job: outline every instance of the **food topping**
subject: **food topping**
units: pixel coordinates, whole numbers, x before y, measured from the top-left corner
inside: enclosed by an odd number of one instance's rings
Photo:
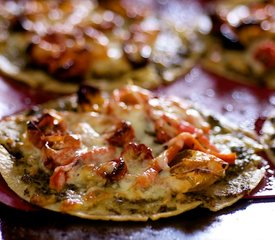
[[[268,42],[264,42],[257,47],[254,54],[254,58],[264,65],[265,68],[268,69],[274,69],[275,67],[275,41],[266,41]]]

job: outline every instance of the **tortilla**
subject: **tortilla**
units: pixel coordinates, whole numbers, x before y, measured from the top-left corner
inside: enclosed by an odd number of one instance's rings
[[[161,85],[172,82],[189,71],[197,61],[203,51],[203,44],[199,36],[199,18],[205,16],[200,12],[196,21],[190,19],[188,25],[177,26],[182,20],[176,20],[162,13],[154,1],[143,2],[137,1],[82,1],[80,5],[77,1],[71,0],[66,2],[46,1],[48,2],[34,1],[30,3],[17,2],[12,12],[8,4],[3,4],[0,14],[0,25],[3,25],[3,37],[0,41],[0,71],[15,80],[21,81],[34,88],[63,93],[71,93],[77,91],[80,84],[85,83],[92,84],[106,90],[111,90],[126,84],[131,83],[147,88],[155,88]],[[75,21],[75,15],[79,18]]]
[[[211,32],[206,38],[207,45],[205,55],[201,61],[204,68],[228,79],[250,85],[265,87],[271,89],[275,89],[275,68],[274,64],[275,56],[274,5],[271,1],[243,1],[221,1],[211,5],[210,12],[213,27]],[[262,12],[261,17],[256,13]],[[265,24],[271,27],[264,27]]]
[[[20,114],[4,118],[0,124],[0,172],[10,188],[22,198],[31,203],[47,209],[89,219],[121,221],[145,221],[174,216],[200,206],[216,211],[233,204],[256,187],[266,172],[260,166],[262,158],[256,154],[262,150],[262,146],[248,134],[236,126],[229,124],[213,115],[200,110],[188,102],[173,98],[156,96],[149,91],[131,85],[115,90],[111,93],[103,92],[93,87],[83,86],[76,95],[59,99]]]

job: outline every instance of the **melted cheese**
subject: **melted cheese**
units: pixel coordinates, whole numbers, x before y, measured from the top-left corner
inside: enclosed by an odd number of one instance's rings
[[[54,142],[45,143],[48,152],[31,143],[26,132],[26,122],[40,117],[40,115],[32,116],[27,115],[2,122],[0,130],[4,137],[1,141],[7,146],[10,139],[19,139],[15,147],[25,155],[15,167],[17,172],[34,176],[41,170],[50,177],[37,185],[33,184],[28,185],[29,196],[24,196],[37,204],[49,207],[49,201],[62,200],[53,208],[67,212],[73,212],[77,210],[94,214],[109,214],[117,211],[120,215],[136,213],[143,214],[159,213],[162,207],[171,207],[177,210],[177,206],[184,197],[184,193],[198,189],[205,188],[220,178],[224,177],[226,163],[215,156],[192,149],[192,144],[195,136],[185,131],[163,144],[157,143],[155,120],[167,113],[176,122],[182,120],[194,122],[195,117],[197,126],[203,125],[204,119],[198,112],[189,110],[190,108],[174,100],[156,98],[148,92],[131,86],[106,96],[109,98],[98,112],[58,111],[43,110],[52,116],[50,123],[55,124],[55,119],[59,120],[55,127],[60,127],[57,132],[49,126],[49,131],[53,130],[53,135],[46,135],[46,139],[57,139],[56,147]],[[212,140],[222,150],[227,153],[231,147],[237,145],[243,147],[257,147],[251,139],[235,139],[225,134],[222,136],[212,136]],[[116,141],[110,141],[110,136],[117,136],[119,141],[125,136],[128,141],[122,144]],[[190,155],[177,155],[184,146],[191,149],[181,153],[185,154],[190,151]],[[51,198],[41,192],[41,188],[51,191]],[[125,131],[118,126],[123,122],[127,122]],[[62,158],[52,164],[47,164],[53,158]],[[33,128],[29,134],[33,133],[37,129]],[[180,159],[172,162],[176,156]],[[135,135],[132,139],[132,129]],[[128,138],[128,131],[130,131],[130,138]],[[189,115],[193,115],[190,121]],[[221,146],[227,145],[226,149]],[[76,101],[71,105],[75,106]],[[125,93],[123,96],[117,95]]]

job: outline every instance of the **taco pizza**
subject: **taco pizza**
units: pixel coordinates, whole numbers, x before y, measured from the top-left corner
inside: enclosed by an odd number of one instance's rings
[[[93,219],[121,221],[145,221],[149,219],[156,220],[160,218],[177,215],[200,206],[215,211],[231,205],[255,188],[264,176],[265,171],[261,166],[261,157],[256,154],[262,150],[262,146],[255,140],[253,135],[248,133],[218,117],[205,111],[182,99],[160,96],[134,85],[128,85],[110,92],[102,91],[93,86],[83,84],[76,94],[55,100],[19,114],[3,118],[0,124],[0,172],[10,188],[22,198],[31,203],[40,207],[84,218]]]
[[[156,5],[157,1],[119,1],[107,1],[85,0],[80,2],[75,0],[65,1],[47,1],[34,0],[30,1],[4,1],[0,3],[0,26],[1,30],[0,43],[0,71],[14,79],[22,81],[35,88],[64,93],[76,91],[80,83],[88,82],[103,89],[109,90],[131,82],[146,88],[153,88],[165,83],[173,81],[179,76],[187,72],[194,64],[200,55],[203,45],[196,33],[198,26],[198,21],[193,21],[186,28],[176,29],[175,24],[168,16],[164,17]]]
[[[206,39],[208,43],[206,54],[202,61],[203,66],[207,69],[213,72],[223,76],[242,83],[275,89],[275,5],[273,0],[265,1],[256,0],[252,1],[248,0],[239,0],[235,1],[218,1],[209,8],[213,26],[211,34]]]

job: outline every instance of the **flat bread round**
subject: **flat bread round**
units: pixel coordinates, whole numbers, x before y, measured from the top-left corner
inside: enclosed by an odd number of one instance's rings
[[[15,3],[12,10],[8,2],[3,4],[0,13],[0,23],[3,29],[0,40],[0,72],[16,80],[24,82],[32,87],[56,92],[67,93],[75,92],[81,83],[90,83],[103,89],[111,90],[126,84],[131,83],[147,88],[155,88],[163,84],[171,82],[189,71],[197,61],[203,50],[203,44],[198,35],[200,28],[200,19],[206,16],[198,10],[196,20],[185,17],[187,11],[181,11],[180,18],[174,19],[162,9],[170,7],[174,3],[169,3],[161,8],[156,1],[91,1],[87,0],[79,2],[74,0],[64,2],[48,1],[44,2],[36,1]],[[179,25],[183,20],[184,24]]]
[[[275,35],[274,26],[275,20],[274,15],[275,9],[273,1],[240,1],[218,1],[210,7],[210,12],[212,19],[212,32],[206,37],[207,46],[205,55],[202,59],[203,66],[210,71],[234,81],[240,82],[246,84],[253,85],[275,89],[275,64]],[[262,12],[261,16],[256,13]]]
[[[0,171],[10,188],[21,197],[31,203],[51,210],[90,219],[122,221],[145,221],[149,219],[156,220],[160,218],[174,216],[200,206],[216,211],[232,204],[256,187],[266,173],[260,166],[262,159],[256,154],[263,148],[255,139],[239,128],[213,115],[200,110],[188,102],[181,99],[157,96],[150,92],[135,86],[129,85],[109,93],[90,86],[83,86],[76,95],[56,100],[20,114],[4,118],[0,123]]]

